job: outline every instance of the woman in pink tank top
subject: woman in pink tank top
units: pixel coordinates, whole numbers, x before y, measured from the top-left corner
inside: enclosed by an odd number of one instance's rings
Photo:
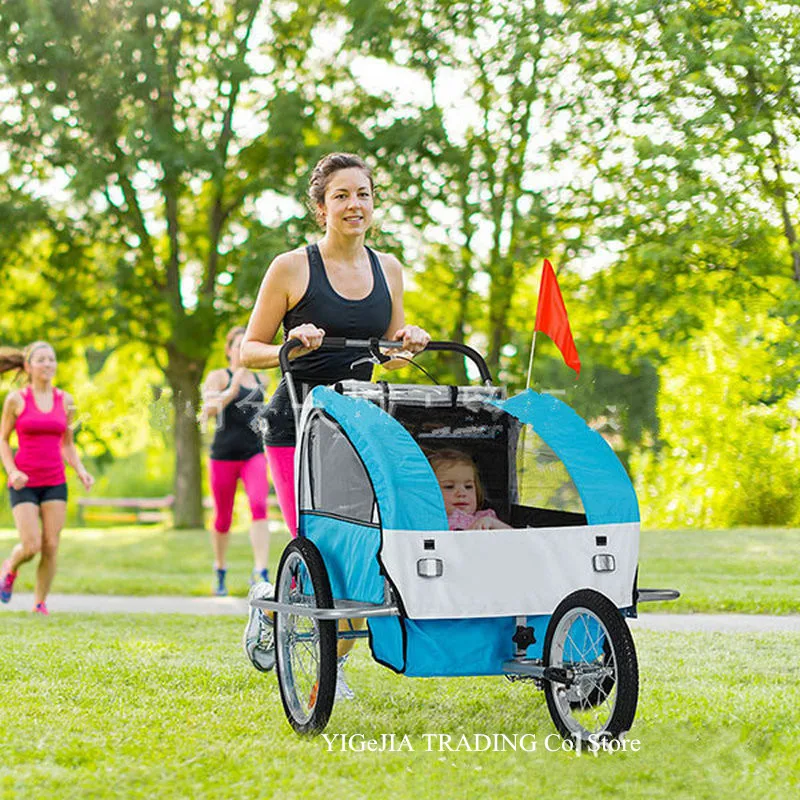
[[[71,395],[52,386],[57,364],[54,350],[48,343],[39,341],[28,346],[24,352],[7,349],[0,350],[0,373],[14,368],[27,372],[29,383],[22,391],[10,391],[5,400],[0,421],[0,459],[8,475],[8,485],[13,513],[20,540],[0,569],[0,601],[6,603],[10,601],[18,566],[40,555],[34,595],[34,612],[47,614],[46,601],[55,573],[58,545],[66,514],[67,489],[64,462],[73,467],[87,491],[95,481],[82,464],[74,443],[70,425],[74,410]],[[12,430],[17,433],[18,447],[15,455],[10,444]]]

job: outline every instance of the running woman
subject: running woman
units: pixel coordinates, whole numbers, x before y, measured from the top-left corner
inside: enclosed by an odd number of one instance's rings
[[[267,462],[264,453],[262,436],[258,428],[258,421],[264,409],[265,391],[258,375],[241,365],[240,347],[245,328],[233,327],[227,335],[225,351],[229,368],[214,370],[208,376],[203,389],[205,418],[215,417],[217,423],[210,453],[209,472],[215,511],[211,537],[214,556],[215,582],[213,591],[218,597],[227,595],[226,577],[227,573],[226,556],[238,480],[242,482],[248,498],[252,520],[250,534],[254,563],[250,585],[259,581],[269,583],[268,566],[269,547]]]
[[[21,351],[5,348],[0,351],[0,373],[13,369],[26,372],[28,385],[20,391],[10,391],[5,400],[0,421],[0,459],[7,474],[12,511],[20,540],[0,568],[0,602],[9,603],[20,565],[39,556],[34,593],[34,612],[48,615],[46,600],[55,575],[60,534],[65,522],[67,495],[65,462],[74,469],[87,491],[95,481],[82,464],[74,443],[71,424],[76,412],[71,395],[53,386],[57,365],[56,353],[47,342],[36,341]],[[17,433],[18,449],[15,455],[10,442],[12,431]]]
[[[308,192],[309,205],[325,234],[317,243],[277,255],[264,276],[242,345],[242,362],[253,369],[277,367],[280,345],[271,343],[282,325],[285,339],[298,338],[304,345],[292,351],[289,358],[298,359],[292,373],[302,395],[311,387],[348,378],[370,380],[373,365],[367,363],[351,368],[352,362],[366,354],[345,350],[317,351],[326,336],[365,339],[374,337],[402,341],[405,352],[396,355],[412,356],[426,347],[431,336],[418,326],[405,324],[403,302],[403,267],[396,257],[370,249],[364,242],[373,220],[374,188],[371,170],[360,157],[347,153],[331,153],[320,160],[312,171]],[[296,535],[296,510],[294,480],[295,425],[287,387],[283,379],[268,405],[266,434],[267,456],[281,511],[292,536]],[[257,668],[267,668],[258,664],[251,646],[269,623],[266,615],[252,613],[245,635],[245,648]],[[343,667],[354,641],[339,641],[339,667],[337,679],[337,697],[350,699],[354,696],[344,677]],[[408,359],[396,358],[384,365],[391,368],[405,364]],[[270,661],[274,660],[274,648],[269,649]]]

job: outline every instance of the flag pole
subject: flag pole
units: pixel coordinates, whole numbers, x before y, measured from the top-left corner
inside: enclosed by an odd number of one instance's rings
[[[532,339],[527,376],[525,389],[530,388],[531,383],[532,369],[534,361],[534,357],[536,338],[537,331],[535,327],[534,328]]]

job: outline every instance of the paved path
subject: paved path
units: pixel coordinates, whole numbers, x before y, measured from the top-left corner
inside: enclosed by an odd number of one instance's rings
[[[194,597],[160,596],[141,597],[68,594],[53,594],[48,597],[47,604],[52,613],[67,612],[90,613],[94,612],[123,613],[179,613],[195,615],[235,615],[246,617],[248,606],[246,598],[236,597]],[[8,605],[0,605],[0,610],[25,611],[33,609],[33,594],[15,593]]]
[[[52,612],[71,612],[86,613],[97,612],[120,613],[177,613],[197,615],[233,615],[245,618],[248,606],[245,598],[187,597],[163,596],[137,597],[61,594],[52,594],[48,600],[48,606]],[[644,629],[660,631],[749,632],[800,632],[800,615],[777,616],[734,614],[676,614],[646,613],[629,622],[633,630]],[[8,605],[0,605],[0,611],[29,611],[33,605],[33,594],[16,593]]]
[[[647,613],[634,620],[629,620],[632,630],[645,629],[658,631],[747,633],[784,632],[793,632],[800,633],[800,615],[775,616],[740,614],[673,614]]]

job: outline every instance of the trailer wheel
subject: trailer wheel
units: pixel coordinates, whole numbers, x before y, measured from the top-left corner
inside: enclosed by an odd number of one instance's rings
[[[278,684],[285,713],[290,724],[299,734],[318,734],[325,728],[331,715],[335,696],[337,661],[336,623],[332,620],[320,620],[302,613],[302,608],[334,608],[333,599],[327,571],[319,551],[312,542],[304,538],[297,538],[289,543],[283,553],[277,574],[276,602],[298,606],[298,613],[275,612],[275,634]]]
[[[543,656],[545,668],[552,668],[567,681],[546,679],[544,688],[548,709],[555,725],[562,737],[589,742],[623,737],[632,726],[638,701],[638,666],[633,640],[627,625],[617,608],[604,596],[594,590],[581,590],[570,595],[559,604],[549,623],[545,639]]]

